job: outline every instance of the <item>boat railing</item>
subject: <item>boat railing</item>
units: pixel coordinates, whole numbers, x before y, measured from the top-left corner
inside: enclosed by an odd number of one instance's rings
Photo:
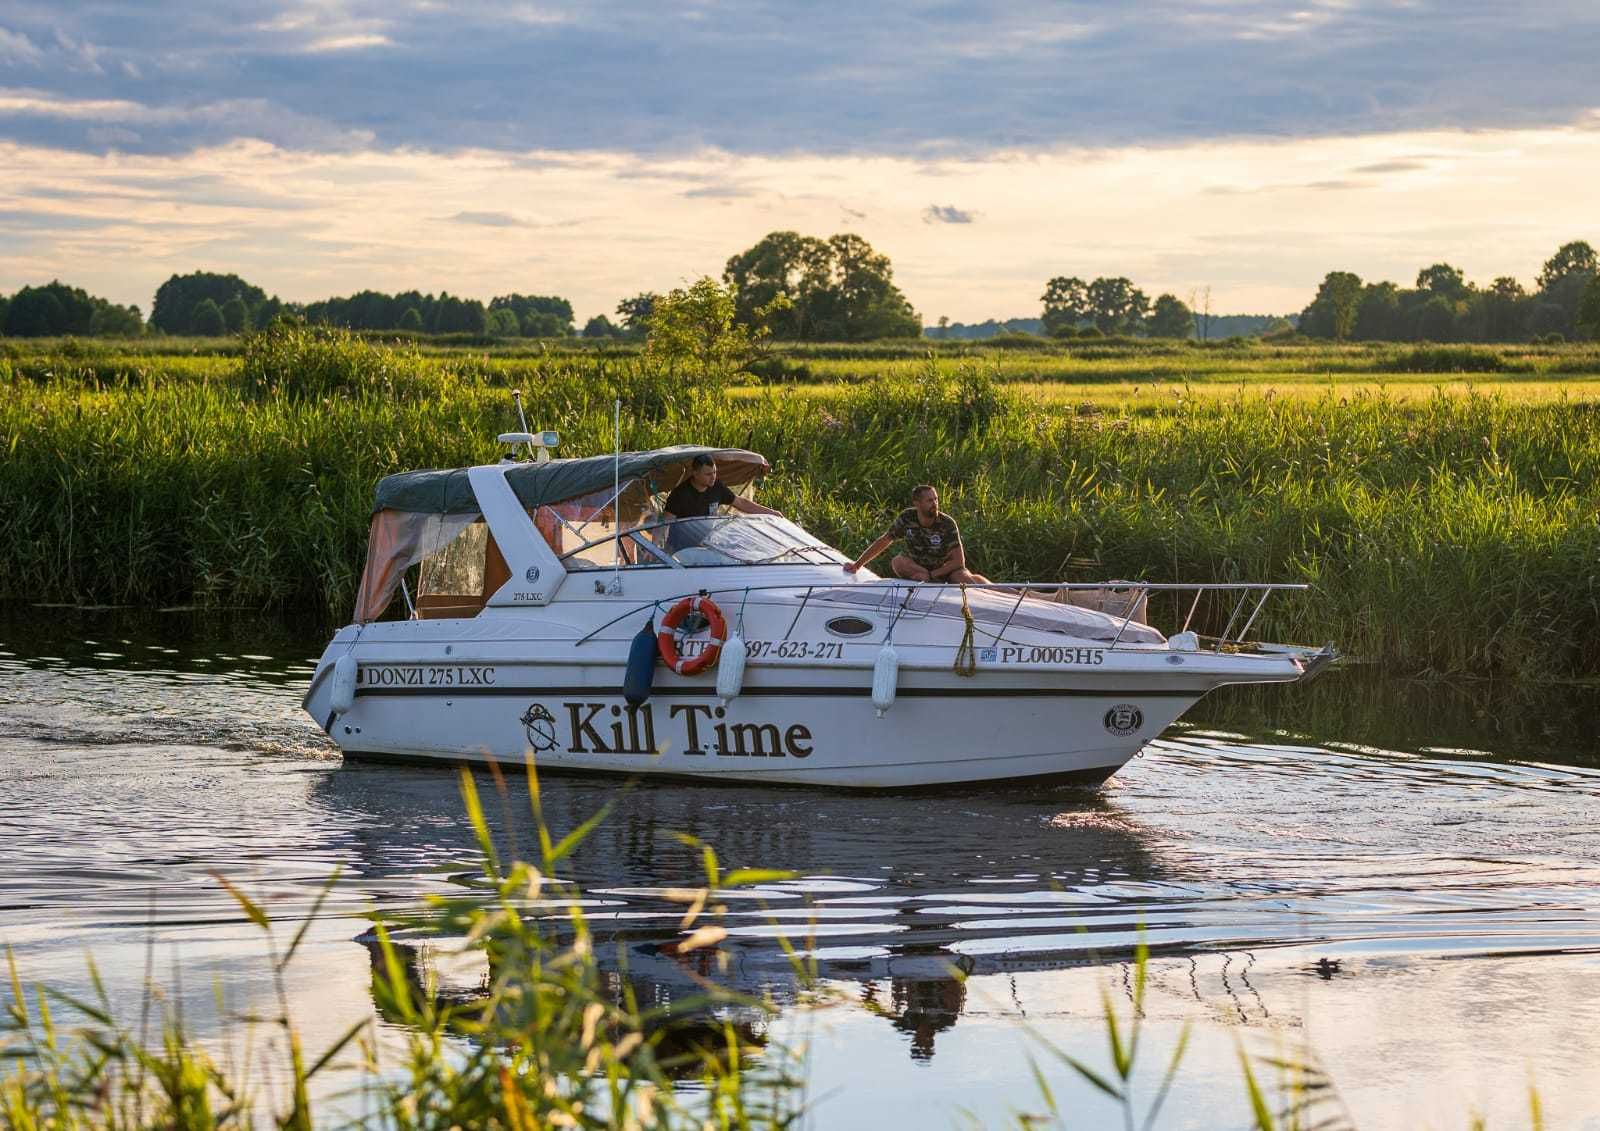
[[[1008,642],[1005,635],[1030,597],[1071,605],[1070,594],[1077,592],[1117,593],[1126,600],[1125,612],[1116,617],[1118,628],[1110,643],[1099,645],[1109,649],[1146,650],[1148,645],[1123,644],[1126,634],[1150,596],[1160,593],[1193,594],[1182,623],[1174,635],[1190,631],[1205,594],[1227,594],[1233,601],[1221,635],[1194,634],[1196,651],[1229,652],[1245,650],[1247,637],[1274,592],[1303,592],[1311,587],[1302,583],[1205,582],[1023,582],[956,585],[884,578],[883,584],[787,584],[702,587],[686,593],[644,601],[592,630],[575,643],[579,647],[620,622],[652,608],[663,609],[686,597],[712,597],[730,606],[737,599],[739,619],[752,594],[796,594],[800,601],[782,639],[789,641],[805,610],[820,593],[845,588],[858,592],[882,588],[883,598],[869,606],[877,611],[893,610],[887,634],[890,639],[901,620],[926,618],[936,613],[961,617],[959,609],[947,613],[937,607],[938,598],[957,591],[965,606],[967,594],[978,592],[1014,594],[1016,598],[998,630],[974,620],[973,634],[991,639],[996,645]],[[915,599],[922,594],[933,594],[932,599],[922,604]]]

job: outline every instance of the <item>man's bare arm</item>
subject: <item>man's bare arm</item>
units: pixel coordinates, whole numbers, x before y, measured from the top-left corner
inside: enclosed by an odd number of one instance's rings
[[[847,573],[854,573],[878,556],[893,543],[894,539],[891,535],[886,533],[873,542],[864,553],[853,562],[843,567]]]
[[[929,572],[932,579],[939,579],[966,568],[964,545],[959,542],[950,552],[942,563]]]
[[[746,514],[759,515],[767,515],[783,517],[781,512],[764,506],[742,496],[736,496],[730,505],[736,510]]]

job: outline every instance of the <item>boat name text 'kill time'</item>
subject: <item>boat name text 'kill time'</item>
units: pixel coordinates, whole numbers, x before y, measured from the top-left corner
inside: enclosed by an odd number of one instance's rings
[[[562,747],[569,754],[599,754],[654,755],[675,744],[686,756],[782,757],[807,758],[813,751],[812,733],[807,725],[795,723],[784,728],[775,723],[727,722],[725,708],[708,704],[679,703],[667,707],[667,725],[680,733],[682,742],[662,744],[657,740],[657,717],[652,703],[625,707],[605,702],[561,702],[559,719],[542,703],[531,704],[521,717],[530,748],[538,754]],[[558,722],[566,722],[567,739],[564,744],[558,733]]]

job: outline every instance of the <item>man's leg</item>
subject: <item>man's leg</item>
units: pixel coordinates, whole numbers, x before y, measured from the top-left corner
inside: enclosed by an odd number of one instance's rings
[[[930,580],[929,571],[916,563],[905,555],[897,555],[892,559],[891,566],[894,573],[902,579],[921,582]]]
[[[954,571],[948,575],[947,580],[953,583],[962,584],[973,584],[986,585],[991,584],[990,579],[983,575],[975,573],[965,568],[961,568]]]

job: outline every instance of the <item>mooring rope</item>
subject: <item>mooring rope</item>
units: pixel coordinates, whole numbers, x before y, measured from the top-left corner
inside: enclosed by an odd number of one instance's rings
[[[966,583],[961,583],[962,615],[965,622],[963,636],[956,653],[953,669],[957,675],[968,677],[974,676],[977,668],[976,650],[974,644],[975,623],[969,607]]]

